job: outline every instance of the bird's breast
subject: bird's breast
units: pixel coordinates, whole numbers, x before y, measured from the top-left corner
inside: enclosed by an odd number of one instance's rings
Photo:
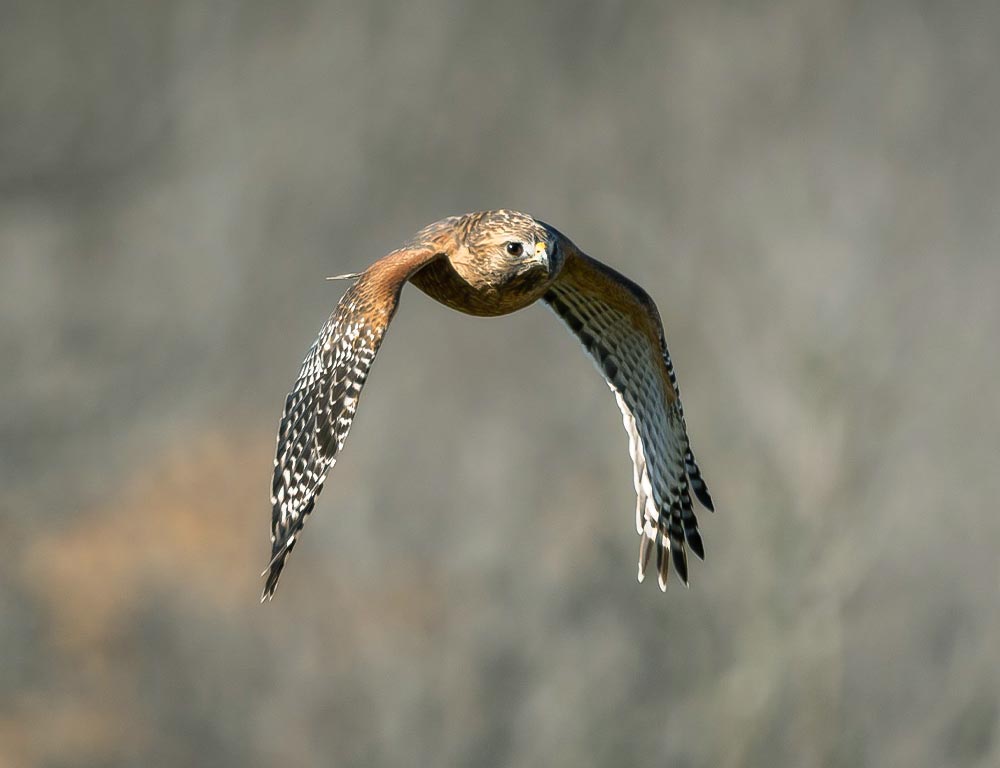
[[[411,282],[428,295],[448,307],[467,314],[479,316],[497,316],[507,314],[528,306],[543,295],[550,281],[544,268],[513,275],[480,268],[472,268],[462,263],[454,264],[449,259],[440,259],[423,268],[411,278]]]

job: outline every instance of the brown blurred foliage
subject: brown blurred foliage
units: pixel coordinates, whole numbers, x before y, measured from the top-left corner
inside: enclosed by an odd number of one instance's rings
[[[1000,410],[996,403],[1000,325],[1000,6],[990,2],[551,3],[57,2],[0,1],[0,636],[0,766],[217,765],[994,766],[1000,763]],[[614,399],[569,335],[541,308],[487,321],[458,316],[409,289],[368,384],[353,432],[271,604],[257,604],[269,547],[267,494],[278,412],[304,352],[343,287],[321,278],[362,267],[442,215],[506,205],[532,212],[643,285],[659,303],[684,397],[690,434],[720,512],[702,515],[708,562],[693,564],[691,590],[636,585],[631,469]]]

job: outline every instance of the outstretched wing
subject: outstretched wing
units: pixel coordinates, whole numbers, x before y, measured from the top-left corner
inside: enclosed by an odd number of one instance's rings
[[[575,250],[568,254],[562,271],[543,299],[575,334],[606,379],[617,400],[629,438],[629,448],[634,468],[634,483],[637,495],[636,531],[641,536],[637,576],[641,583],[652,551],[656,550],[658,579],[661,590],[666,588],[671,558],[679,577],[688,584],[685,542],[697,556],[704,559],[704,550],[690,495],[691,490],[708,510],[714,507],[689,445],[679,394],[659,315],[651,298],[640,287],[612,269]]]
[[[343,445],[355,414],[360,393],[385,332],[396,310],[402,287],[408,278],[439,255],[433,247],[412,246],[392,253],[372,265],[343,296],[306,355],[297,379],[286,400],[278,432],[271,493],[272,515],[271,537],[272,553],[262,599],[272,597],[280,573]]]

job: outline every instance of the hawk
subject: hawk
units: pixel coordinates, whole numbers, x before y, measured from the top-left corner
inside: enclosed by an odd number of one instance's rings
[[[396,311],[403,286],[408,280],[434,299],[457,311],[478,316],[503,316],[540,300],[564,322],[587,352],[615,395],[627,432],[636,494],[635,525],[639,537],[638,580],[642,583],[651,554],[655,552],[659,588],[666,590],[671,561],[682,582],[688,584],[687,548],[703,560],[704,550],[690,493],[709,511],[715,508],[689,444],[677,382],[657,308],[647,292],[630,280],[584,253],[556,229],[521,212],[495,210],[445,218],[420,230],[412,239],[359,273],[337,276],[354,280],[310,347],[291,392],[287,396],[278,432],[272,484],[272,553],[262,599],[272,597],[280,574],[340,452],[356,413],[361,391],[387,328]]]

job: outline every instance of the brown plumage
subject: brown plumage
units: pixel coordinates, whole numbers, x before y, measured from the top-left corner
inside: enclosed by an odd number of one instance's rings
[[[689,445],[677,384],[656,305],[644,290],[613,270],[582,253],[566,236],[521,212],[499,210],[446,218],[425,228],[402,247],[372,264],[345,293],[307,354],[285,406],[278,433],[272,485],[272,551],[263,597],[272,597],[280,572],[347,436],[367,374],[407,281],[438,301],[458,311],[479,316],[496,316],[516,311],[541,299],[563,320],[585,348],[615,394],[628,436],[637,499],[636,529],[641,538],[638,571],[641,582],[652,553],[656,551],[659,588],[666,589],[671,558],[678,575],[687,584],[686,546],[703,559],[704,551],[691,500],[691,490],[707,509],[714,507]]]

